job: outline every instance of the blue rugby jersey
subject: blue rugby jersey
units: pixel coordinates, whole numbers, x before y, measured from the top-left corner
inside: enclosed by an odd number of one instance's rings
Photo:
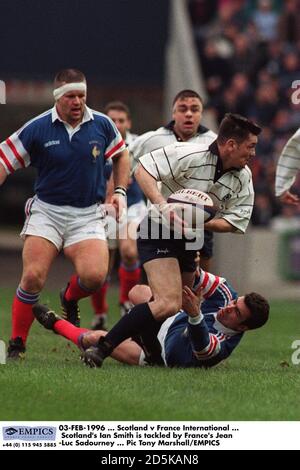
[[[113,121],[105,115],[90,109],[86,107],[82,123],[69,134],[64,123],[60,120],[54,107],[28,122],[10,137],[0,144],[0,161],[4,166],[8,174],[20,168],[31,165],[37,169],[38,174],[35,184],[35,191],[39,199],[47,203],[57,205],[68,205],[76,207],[86,207],[105,200],[106,184],[104,173],[104,166],[106,160],[116,155],[125,149],[125,144]]]
[[[237,294],[225,279],[202,271],[200,281],[202,286],[205,300],[202,302],[201,311],[204,317],[199,324],[193,325],[188,322],[188,315],[184,312],[178,313],[169,328],[165,340],[165,356],[168,367],[212,367],[228,357],[239,343],[244,333],[242,333],[230,330],[222,325],[216,318],[217,311],[221,308],[227,306],[230,301],[238,298]]]

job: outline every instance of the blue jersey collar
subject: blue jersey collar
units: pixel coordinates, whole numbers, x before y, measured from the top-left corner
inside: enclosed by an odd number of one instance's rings
[[[86,106],[85,105],[85,109],[82,121],[81,122],[79,125],[80,125],[91,120],[94,120],[94,117],[91,109]],[[61,122],[65,123],[59,116],[57,112],[57,110],[55,104],[51,111],[52,119],[52,123],[53,123],[57,120],[61,121]]]

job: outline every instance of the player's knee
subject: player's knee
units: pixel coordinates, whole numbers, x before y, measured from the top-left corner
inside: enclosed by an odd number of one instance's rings
[[[21,283],[24,289],[25,290],[31,292],[37,292],[41,291],[44,285],[46,277],[41,270],[32,268],[25,273],[23,275]]]
[[[150,287],[146,285],[135,285],[129,292],[128,296],[131,303],[135,305],[142,303],[148,302],[150,299],[152,295]]]
[[[99,273],[98,269],[97,270],[91,271],[85,275],[84,276],[80,275],[80,280],[82,284],[86,287],[91,290],[95,290],[99,289],[104,282],[106,277],[106,272],[104,273]]]

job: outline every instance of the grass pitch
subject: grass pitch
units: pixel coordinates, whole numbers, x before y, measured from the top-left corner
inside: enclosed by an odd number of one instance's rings
[[[79,361],[79,352],[75,346],[35,323],[31,331],[27,347],[26,360],[19,362],[9,362],[5,365],[0,365],[0,421],[9,420],[98,420],[131,420],[185,420],[207,421],[214,420],[300,420],[299,390],[300,386],[300,366],[293,365],[291,361],[292,350],[291,345],[293,341],[300,338],[300,311],[298,302],[272,302],[270,322],[260,330],[247,333],[231,358],[211,370],[191,369],[168,369],[132,367],[120,364],[110,359],[106,360],[101,370],[90,370]],[[10,307],[13,290],[0,290],[0,316],[1,322],[0,337],[7,342],[10,331]],[[117,291],[110,291],[110,325],[118,319]],[[89,327],[91,318],[91,311],[89,300],[81,300],[82,325]],[[42,301],[58,309],[58,293],[43,293]]]

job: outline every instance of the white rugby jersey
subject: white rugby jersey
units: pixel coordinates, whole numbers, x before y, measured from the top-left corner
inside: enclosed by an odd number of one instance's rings
[[[289,190],[294,183],[296,178],[297,172],[300,171],[300,127],[295,133],[288,141],[283,150],[278,161],[276,173],[275,190],[276,197],[282,195],[284,192]]]
[[[220,158],[216,141],[209,145],[185,143],[178,142],[146,154],[139,159],[140,163],[161,185],[161,192],[165,199],[174,192],[183,188],[197,189],[208,193],[211,197],[217,210],[216,217],[225,219],[241,233],[245,232],[252,214],[254,199],[254,194],[251,171],[247,166],[242,169],[229,169],[225,173],[222,169],[222,162]]]
[[[140,157],[147,153],[157,149],[179,141],[180,140],[173,130],[174,121],[172,121],[167,126],[158,128],[157,130],[147,132],[137,137],[134,142],[130,143],[129,147],[129,151],[133,164],[134,169],[138,162]],[[213,142],[217,136],[214,132],[201,125],[200,125],[196,134],[187,141],[190,143],[201,143],[207,145]]]

